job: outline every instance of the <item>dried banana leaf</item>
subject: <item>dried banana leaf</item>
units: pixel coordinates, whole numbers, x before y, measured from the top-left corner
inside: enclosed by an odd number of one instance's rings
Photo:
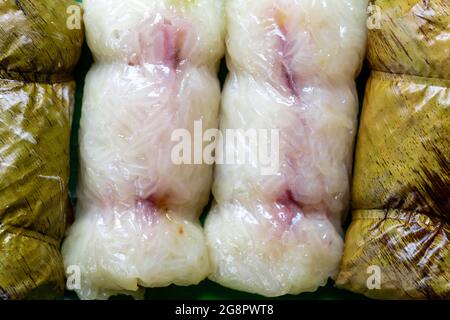
[[[450,299],[450,164],[450,81],[430,79],[374,72],[367,86],[363,115],[358,139],[353,186],[353,221],[346,235],[346,246],[340,273],[337,282],[338,286],[375,298],[394,299],[428,299],[441,298]],[[381,272],[381,288],[372,288],[367,284],[372,266],[378,267]]]
[[[58,82],[70,80],[70,73],[74,68],[80,56],[80,48],[83,41],[83,29],[68,29],[68,22],[71,17],[69,7],[77,3],[72,0],[5,0],[0,2],[0,78],[13,79],[23,79],[28,81],[45,82]]]
[[[68,205],[69,147],[72,111],[75,87],[70,75],[78,60],[84,32],[80,29],[67,29],[67,8],[76,3],[70,0],[12,1],[0,1],[0,299],[43,298],[53,298],[61,295],[64,288],[64,274],[62,260],[59,250],[65,227],[65,217]]]
[[[345,250],[337,283],[339,287],[380,299],[450,299],[450,2],[446,0],[427,1],[409,0],[371,0],[372,12],[380,14],[380,29],[372,29],[369,33],[368,56],[373,72],[367,86],[357,145],[353,185],[353,220],[346,236]]]
[[[399,74],[409,74],[424,77],[450,79],[450,0],[376,0],[371,2],[373,17],[379,24],[375,23],[375,28],[369,31],[368,51],[367,56],[373,70]]]

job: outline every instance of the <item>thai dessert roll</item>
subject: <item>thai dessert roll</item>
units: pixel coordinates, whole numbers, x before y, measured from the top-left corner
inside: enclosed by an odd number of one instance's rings
[[[355,0],[228,0],[226,4],[227,26],[227,61],[230,73],[224,89],[220,121],[224,147],[217,153],[219,165],[216,166],[213,190],[215,202],[205,224],[206,237],[213,271],[209,278],[227,287],[271,297],[313,291],[337,275],[343,248],[342,223],[349,205],[349,188],[354,140],[357,122],[358,103],[354,79],[358,75],[365,52],[367,1]],[[230,138],[226,131],[244,132],[238,139]]]
[[[83,39],[81,9],[74,0],[55,0],[5,0],[0,2],[0,299],[41,299],[62,298],[64,290],[64,272],[60,246],[65,230],[69,196],[68,191],[71,125],[74,102],[75,85],[71,74],[79,58]]]
[[[81,270],[81,284],[76,291],[81,299],[105,299],[120,292],[142,298],[143,287],[158,287],[172,284],[183,285],[197,284],[208,276],[211,271],[203,230],[198,219],[204,207],[209,201],[213,166],[206,163],[180,163],[173,157],[177,144],[177,129],[193,135],[196,123],[200,123],[204,130],[217,128],[220,97],[220,86],[216,75],[219,62],[224,52],[224,27],[222,1],[198,0],[194,1],[182,0],[85,0],[84,4],[87,41],[96,61],[86,78],[80,133],[80,168],[76,219],[68,234],[63,247],[65,266],[78,266]]]
[[[448,0],[425,1],[412,0],[371,0],[372,24],[368,39],[368,58],[372,71],[366,90],[356,150],[352,197],[353,209],[352,222],[347,232],[345,250],[337,282],[337,286],[378,299],[450,299],[450,80],[450,4]]]

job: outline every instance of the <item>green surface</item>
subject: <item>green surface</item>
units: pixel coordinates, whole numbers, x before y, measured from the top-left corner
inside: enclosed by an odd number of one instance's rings
[[[166,288],[146,289],[146,299],[179,299],[208,300],[212,299],[216,300],[225,299],[267,299],[260,296],[236,291],[225,288],[208,280],[207,280],[196,286],[185,287],[171,286]],[[81,113],[84,82],[84,78],[92,63],[92,57],[90,52],[86,45],[83,48],[82,58],[76,70],[77,89],[76,98],[76,108],[74,114],[73,135],[72,133],[71,173],[70,188],[73,205],[76,205],[76,190],[78,159],[78,137],[79,121]],[[364,297],[353,293],[335,288],[334,284],[331,280],[326,287],[321,288],[317,291],[313,293],[305,293],[296,296],[288,295],[276,299],[287,300],[345,300],[364,299]],[[363,71],[358,80],[358,91],[361,100],[363,92],[368,75],[368,68],[364,66]],[[222,85],[228,72],[224,61],[222,61],[219,75]],[[76,294],[72,292],[66,292],[66,299],[77,299]],[[113,299],[126,299],[129,297],[114,297]],[[202,218],[202,222],[208,210],[208,206]]]

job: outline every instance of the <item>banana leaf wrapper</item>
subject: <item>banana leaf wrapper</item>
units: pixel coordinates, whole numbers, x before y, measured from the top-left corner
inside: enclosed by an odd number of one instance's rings
[[[68,191],[71,119],[74,102],[75,83],[71,79],[71,73],[79,58],[84,30],[67,28],[67,8],[77,3],[64,0],[6,1],[0,2],[0,299],[37,299],[62,297],[64,287],[64,274],[60,245],[65,229],[65,221],[68,205]]]
[[[352,197],[353,219],[346,235],[346,243],[340,271],[336,282],[337,286],[378,299],[450,299],[450,79],[450,4],[448,0],[424,1],[379,0],[371,2],[381,13],[381,29],[369,30],[368,59],[373,71],[367,85],[356,150]]]
[[[450,41],[449,37],[450,29],[450,1],[446,0],[376,0],[370,2],[372,15],[376,22],[373,29],[369,30],[367,58],[373,70],[397,74],[406,74],[430,78],[450,79]]]
[[[392,299],[450,299],[450,228],[449,221],[450,205],[449,196],[450,174],[450,95],[449,82],[375,72],[367,84],[365,104],[358,141],[353,184],[353,221],[347,232],[345,250],[340,273],[337,280],[338,286],[375,298]],[[381,272],[381,286],[374,289],[368,283],[372,265],[378,267]]]

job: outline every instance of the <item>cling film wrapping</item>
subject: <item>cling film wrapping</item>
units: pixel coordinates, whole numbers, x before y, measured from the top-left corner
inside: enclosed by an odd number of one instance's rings
[[[230,72],[224,88],[220,116],[220,128],[225,134],[225,148],[216,166],[213,188],[214,202],[205,223],[205,230],[212,268],[211,280],[230,288],[271,297],[315,291],[337,275],[343,248],[342,225],[350,200],[350,179],[354,140],[356,132],[358,103],[354,79],[357,75],[365,53],[366,41],[366,18],[367,0],[227,0],[225,4],[227,19],[227,62]],[[226,133],[239,131],[250,134],[235,143]],[[249,161],[222,161],[229,158],[253,159]],[[262,154],[270,154],[270,161],[264,160]],[[253,135],[258,137],[258,142],[247,137]]]
[[[59,249],[65,226],[65,217],[68,205],[69,149],[71,122],[75,84],[70,79],[70,74],[78,59],[83,38],[81,29],[71,30],[67,28],[67,8],[76,3],[72,1],[8,1],[0,2],[0,299],[49,298],[61,296],[64,286],[64,276],[62,259]]]
[[[373,1],[373,5],[381,9],[381,29],[374,29],[369,32],[368,58],[373,70],[367,86],[356,151],[353,185],[353,221],[347,233],[344,255],[337,281],[338,286],[375,298],[392,299],[450,299],[450,228],[449,223],[450,203],[450,4],[446,1]]]
[[[62,250],[65,266],[78,265],[81,271],[81,287],[76,291],[80,299],[104,299],[122,292],[141,299],[145,287],[160,287],[172,284],[183,285],[194,285],[205,279],[211,271],[204,236],[199,217],[209,200],[213,166],[205,162],[179,162],[173,156],[173,151],[180,142],[174,135],[178,132],[195,137],[195,122],[205,129],[217,128],[220,93],[220,85],[216,74],[218,63],[224,54],[222,0],[84,0],[87,41],[96,61],[87,75],[83,101],[83,110],[80,122],[80,162],[75,223],[69,230]]]

